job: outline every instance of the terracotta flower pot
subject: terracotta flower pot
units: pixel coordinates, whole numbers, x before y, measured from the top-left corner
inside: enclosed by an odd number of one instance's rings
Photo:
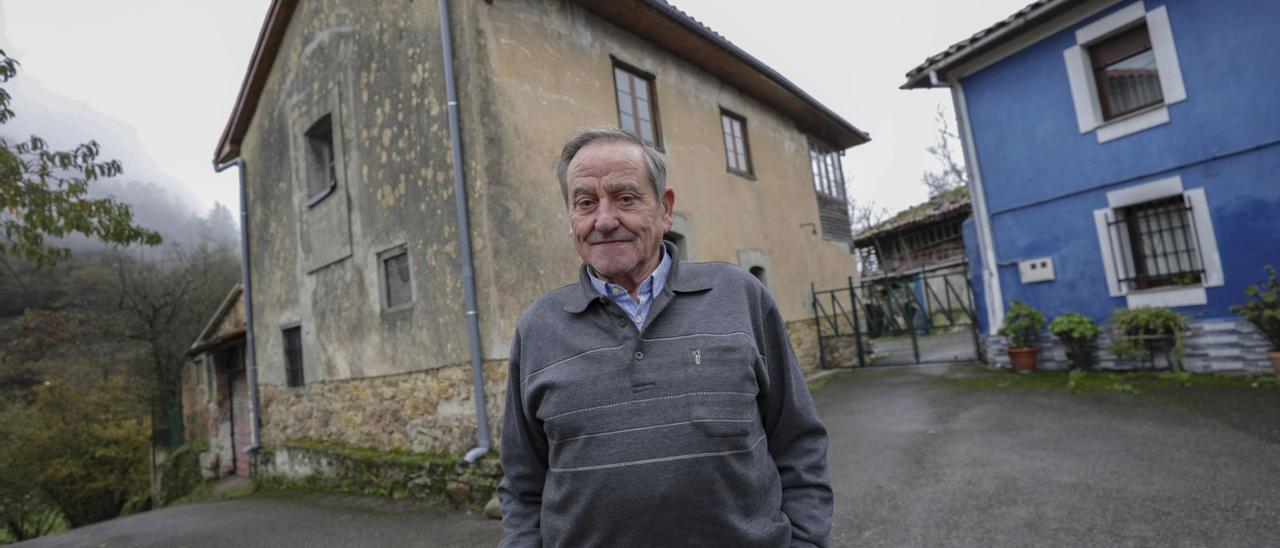
[[[1266,351],[1268,352],[1266,354],[1271,363],[1276,375],[1280,378],[1280,349]]]
[[[1035,370],[1039,348],[1032,347],[1015,348],[1011,347],[1006,349],[1007,354],[1008,354],[1015,369],[1020,372],[1031,372]]]

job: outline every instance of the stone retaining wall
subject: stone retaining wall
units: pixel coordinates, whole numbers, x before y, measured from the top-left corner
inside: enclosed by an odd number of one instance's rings
[[[791,343],[801,369],[806,376],[821,370],[816,321],[811,318],[786,323]],[[839,367],[853,367],[857,365],[857,358],[854,339],[849,336],[839,338],[828,338],[823,341],[823,350],[825,354],[828,368]]]
[[[262,443],[268,447],[301,440],[334,443],[386,451],[405,451],[421,453],[463,453],[476,444],[476,424],[470,364],[464,363],[423,371],[379,377],[318,382],[295,388],[268,384],[260,385]],[[486,404],[494,447],[500,437],[501,416],[506,391],[507,361],[495,360],[484,364]]]
[[[450,501],[459,507],[474,510],[481,508],[493,495],[502,476],[501,467],[495,452],[474,464],[461,462],[461,455],[447,456],[395,453],[300,442],[295,444],[283,444],[255,452],[253,460],[253,477],[266,487],[302,487],[333,491],[360,493],[403,498],[430,498]]]
[[[1182,363],[1186,370],[1201,373],[1227,371],[1258,373],[1272,372],[1272,368],[1265,354],[1268,344],[1247,321],[1238,319],[1190,321],[1185,353]],[[1063,345],[1052,335],[1046,333],[1041,336],[1037,368],[1048,370],[1066,370],[1069,365]],[[1129,370],[1150,368],[1151,364],[1135,360],[1117,358],[1106,350],[1112,339],[1111,332],[1104,332],[1099,338],[1095,358],[1098,368],[1104,370]],[[999,368],[1010,368],[1011,364],[1005,350],[1008,341],[1002,336],[988,336],[984,341],[989,362]],[[1154,366],[1159,369],[1167,367],[1166,357],[1158,355],[1154,359]]]

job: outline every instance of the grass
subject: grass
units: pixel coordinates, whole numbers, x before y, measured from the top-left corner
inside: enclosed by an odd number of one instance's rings
[[[1064,389],[1074,393],[1105,391],[1134,394],[1152,390],[1170,390],[1192,387],[1206,387],[1280,391],[1280,383],[1275,376],[1214,373],[1208,374],[1197,374],[1185,372],[1170,372],[1040,371],[1024,374],[1007,371],[982,370],[959,376],[946,378],[944,382],[963,387],[977,389],[1007,388],[1012,389]]]

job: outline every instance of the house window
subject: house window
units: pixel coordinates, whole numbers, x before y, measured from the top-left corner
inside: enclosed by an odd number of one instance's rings
[[[843,200],[845,196],[845,183],[839,154],[820,144],[811,142],[810,147],[811,166],[815,190],[820,193]]]
[[[1098,142],[1103,143],[1170,122],[1169,106],[1187,98],[1166,6],[1162,6],[1148,12],[1142,2],[1134,2],[1074,31],[1077,45],[1064,50],[1063,54],[1074,108],[1080,133],[1094,132]]]
[[[746,118],[726,110],[721,110],[722,129],[726,153],[727,171],[750,177],[753,173],[747,136]]]
[[[1120,208],[1111,223],[1113,237],[1126,239],[1123,245],[1113,241],[1113,251],[1127,250],[1126,257],[1121,258],[1127,267],[1118,281],[1129,289],[1148,289],[1172,285],[1186,285],[1199,284],[1203,279],[1203,264],[1192,223],[1191,208],[1183,196],[1179,195]]]
[[[1104,122],[1160,103],[1164,99],[1160,87],[1159,74],[1146,25],[1142,24],[1088,46],[1088,51],[1091,62]]]
[[[1126,298],[1128,307],[1151,306],[1175,307],[1206,304],[1205,288],[1223,285],[1224,278],[1215,235],[1208,209],[1205,189],[1199,188],[1184,191],[1179,176],[1107,192],[1108,208],[1094,211],[1109,295]]]
[[[762,284],[767,284],[766,275],[766,271],[764,267],[758,266],[753,266],[749,268],[749,273],[757,279]]]
[[[661,148],[661,138],[653,76],[621,63],[614,63],[614,78],[619,117],[619,124],[621,129],[635,133],[645,142],[656,148]]]
[[[810,155],[813,183],[817,198],[823,235],[824,239],[846,242],[853,242],[845,191],[845,182],[839,153],[811,140],[810,145]]]
[[[383,284],[383,304],[385,310],[394,310],[404,308],[412,304],[413,298],[408,254],[406,246],[402,246],[383,253],[380,258]]]
[[[300,326],[294,326],[283,330],[284,349],[286,364],[286,383],[288,387],[299,387],[304,385],[302,340]]]
[[[337,183],[337,168],[334,141],[332,119],[331,114],[325,114],[316,121],[305,133],[307,145],[307,166],[308,206],[315,205],[332,193]]]

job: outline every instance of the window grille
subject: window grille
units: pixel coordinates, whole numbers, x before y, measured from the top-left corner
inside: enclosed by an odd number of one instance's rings
[[[1204,265],[1191,206],[1181,194],[1114,210],[1108,221],[1111,244],[1119,285],[1127,291],[1149,289],[1168,286],[1198,285],[1203,283],[1205,274]]]
[[[290,387],[299,387],[304,385],[302,341],[300,326],[283,329],[284,349],[286,361],[286,384]]]

